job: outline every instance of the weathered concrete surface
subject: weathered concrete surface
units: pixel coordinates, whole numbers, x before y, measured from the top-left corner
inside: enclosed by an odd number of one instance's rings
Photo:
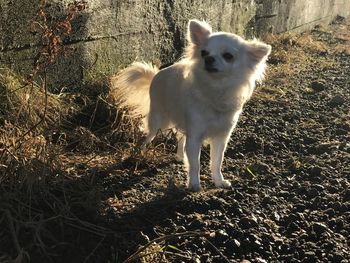
[[[259,35],[267,31],[280,32],[291,30],[305,30],[320,22],[329,22],[338,14],[345,16],[350,15],[350,1],[344,0],[196,0],[189,1],[177,0],[168,1],[159,0],[89,0],[88,9],[84,11],[74,23],[73,32],[65,42],[68,51],[61,55],[48,69],[49,78],[52,89],[60,89],[65,86],[71,89],[78,86],[82,83],[103,76],[112,74],[118,69],[135,60],[144,60],[156,63],[169,63],[180,57],[185,41],[186,24],[189,19],[193,18],[204,19],[210,22],[215,30],[231,31],[243,35]],[[37,20],[38,0],[0,0],[0,65],[9,67],[24,75],[31,72],[33,62],[41,47],[39,36],[31,34],[29,29],[32,21]],[[48,10],[53,20],[63,16],[66,6],[72,0],[51,0]]]
[[[321,23],[328,24],[338,15],[345,17],[350,15],[350,0],[268,0],[270,1],[262,0],[256,0],[257,8],[257,12],[252,23],[255,27],[258,35],[267,31],[279,33],[291,31],[298,32],[302,32],[312,28],[316,25]]]

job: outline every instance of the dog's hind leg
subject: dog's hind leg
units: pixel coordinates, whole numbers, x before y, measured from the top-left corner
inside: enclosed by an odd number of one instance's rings
[[[185,156],[184,152],[185,150],[185,146],[186,138],[184,134],[177,132],[176,137],[178,141],[177,145],[177,149],[176,158],[178,161],[186,161],[184,160]]]
[[[220,136],[216,136],[212,138],[211,139],[210,152],[211,158],[211,162],[210,167],[211,165],[212,178],[216,187],[227,188],[231,187],[231,183],[227,180],[225,180],[222,174],[221,169],[222,164],[224,156],[225,149],[229,138],[229,135],[222,135]]]
[[[148,132],[146,138],[143,144],[145,146],[151,142],[156,135],[159,130],[163,130],[168,128],[169,124],[169,123],[162,115],[155,111],[153,111],[151,110],[149,114],[147,119],[148,123],[147,122]]]
[[[147,123],[148,132],[146,137],[143,143],[143,145],[144,147],[150,143],[156,135],[160,127],[159,121],[156,115],[150,113],[148,117],[148,125]]]

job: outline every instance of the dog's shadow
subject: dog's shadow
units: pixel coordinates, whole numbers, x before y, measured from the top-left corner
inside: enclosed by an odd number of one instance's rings
[[[119,260],[123,260],[136,251],[139,246],[159,236],[157,229],[162,229],[169,225],[172,218],[176,217],[176,213],[184,198],[190,194],[185,187],[176,183],[171,175],[164,179],[162,185],[158,188],[151,186],[152,190],[151,197],[148,198],[143,195],[142,191],[147,192],[151,180],[156,180],[161,176],[166,176],[162,174],[163,170],[157,170],[152,167],[142,167],[143,164],[137,168],[145,168],[143,172],[136,174],[130,174],[114,178],[108,185],[104,192],[104,199],[115,198],[126,202],[120,207],[114,207],[110,204],[106,218],[108,223],[107,227],[115,233],[112,243],[116,245],[111,251],[117,252]],[[129,159],[119,164],[117,167],[121,167],[130,166],[133,161]],[[172,163],[168,163],[163,166],[168,166]],[[145,236],[150,239],[145,241]],[[137,195],[142,195],[139,199]],[[146,201],[142,201],[145,197]],[[133,204],[128,203],[129,201]]]

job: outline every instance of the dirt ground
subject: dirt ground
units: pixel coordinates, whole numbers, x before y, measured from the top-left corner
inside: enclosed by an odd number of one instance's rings
[[[216,189],[211,180],[208,168],[209,150],[206,146],[202,151],[202,192],[192,193],[185,190],[186,176],[182,164],[175,161],[175,146],[173,136],[161,136],[143,156],[136,154],[124,138],[133,133],[132,129],[108,136],[101,130],[95,130],[83,125],[75,128],[76,134],[90,134],[83,140],[77,135],[59,156],[61,163],[60,171],[64,171],[64,180],[57,180],[44,191],[35,188],[21,198],[9,195],[1,197],[1,210],[5,212],[0,219],[0,259],[8,262],[15,258],[21,262],[241,262],[350,262],[350,24],[339,17],[330,27],[319,26],[310,32],[300,35],[266,36],[264,40],[274,46],[265,81],[257,89],[253,97],[245,107],[237,127],[233,133],[225,157],[223,173],[232,183],[232,189],[226,190]],[[14,202],[26,202],[26,206],[17,206],[17,210],[5,208]],[[97,114],[103,114],[96,105]]]

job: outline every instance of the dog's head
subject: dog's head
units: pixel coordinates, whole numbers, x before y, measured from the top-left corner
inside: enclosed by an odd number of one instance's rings
[[[214,78],[222,76],[232,76],[238,78],[248,78],[252,75],[256,75],[254,79],[261,79],[264,69],[266,60],[271,51],[271,46],[257,40],[247,41],[234,34],[223,32],[219,32],[213,33],[209,24],[196,20],[190,20],[188,24],[188,35],[189,45],[187,49],[187,57],[194,62],[197,69],[201,70],[210,76]]]

